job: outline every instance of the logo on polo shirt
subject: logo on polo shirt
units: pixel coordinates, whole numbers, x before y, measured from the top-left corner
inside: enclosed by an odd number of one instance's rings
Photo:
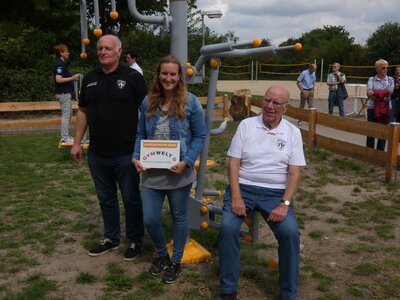
[[[126,83],[126,81],[124,80],[117,80],[117,85],[119,89],[123,89],[125,87]]]
[[[56,71],[59,75],[60,74],[62,73],[62,68],[60,67],[58,67]]]
[[[286,143],[287,142],[281,139],[278,139],[277,142],[278,149],[281,151],[285,148]]]

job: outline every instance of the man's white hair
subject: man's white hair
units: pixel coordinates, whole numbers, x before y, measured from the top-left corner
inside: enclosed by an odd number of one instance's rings
[[[112,35],[105,35],[101,37],[100,37],[97,43],[97,47],[98,46],[102,38],[106,37],[110,37],[114,39],[116,46],[116,50],[119,51],[122,47],[122,43],[118,36]]]

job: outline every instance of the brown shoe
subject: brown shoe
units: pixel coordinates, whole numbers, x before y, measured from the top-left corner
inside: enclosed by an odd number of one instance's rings
[[[227,294],[222,294],[222,293],[218,295],[215,299],[216,300],[239,300],[239,298],[237,296],[237,292],[233,292],[235,293]]]

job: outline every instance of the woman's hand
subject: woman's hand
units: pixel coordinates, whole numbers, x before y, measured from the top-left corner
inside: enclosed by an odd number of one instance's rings
[[[135,167],[138,173],[143,172],[141,171],[145,171],[149,168],[144,168],[139,160],[135,159],[133,159],[131,160]]]
[[[188,165],[184,162],[182,161],[180,162],[168,169],[169,170],[174,173],[179,174],[181,174],[185,169]]]

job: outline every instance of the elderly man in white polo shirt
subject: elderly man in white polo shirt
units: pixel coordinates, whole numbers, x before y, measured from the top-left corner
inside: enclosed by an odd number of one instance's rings
[[[239,125],[228,151],[229,161],[229,184],[225,193],[222,219],[219,240],[220,270],[220,295],[215,299],[226,300],[237,299],[237,293],[239,276],[240,242],[240,228],[248,211],[255,210],[259,211],[273,232],[278,242],[280,284],[280,299],[288,300],[296,299],[299,275],[300,235],[294,213],[293,200],[299,184],[301,167],[305,165],[305,161],[300,130],[282,117],[289,105],[289,91],[282,86],[272,86],[266,91],[262,108],[262,115],[245,119]]]

